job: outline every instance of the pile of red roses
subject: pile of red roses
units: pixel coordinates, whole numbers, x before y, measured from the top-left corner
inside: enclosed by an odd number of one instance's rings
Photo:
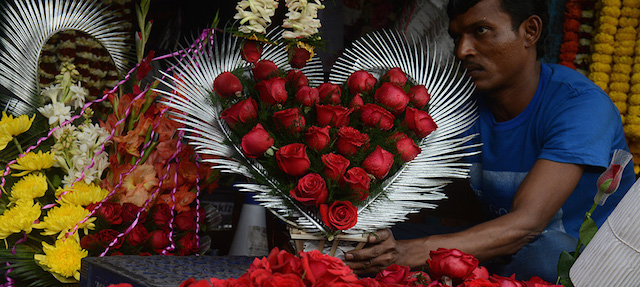
[[[427,111],[430,96],[424,85],[413,85],[408,80],[406,74],[397,67],[379,73],[383,75],[378,79],[370,72],[361,70],[354,72],[342,86],[327,82],[311,88],[307,77],[300,71],[294,70],[284,73],[272,61],[260,60],[254,64],[249,74],[242,71],[224,72],[214,80],[215,99],[221,103],[224,109],[221,116],[234,133],[233,142],[239,146],[246,157],[256,159],[280,185],[279,189],[285,191],[302,205],[316,211],[326,226],[333,230],[347,230],[357,223],[357,206],[371,196],[381,192],[380,184],[388,175],[393,174],[405,163],[415,158],[421,151],[418,143],[438,127]]]
[[[183,282],[179,287],[212,287],[249,286],[261,287],[274,286],[344,286],[356,286],[377,287],[390,286],[459,287],[534,287],[551,286],[562,287],[545,281],[536,276],[527,281],[518,281],[512,277],[506,277],[495,275],[490,276],[485,268],[478,266],[478,260],[472,256],[455,249],[439,249],[430,253],[431,259],[427,261],[429,273],[421,271],[410,271],[408,266],[392,265],[372,278],[358,278],[347,265],[338,259],[322,254],[315,250],[310,252],[300,252],[298,256],[274,248],[268,256],[261,259],[256,258],[247,271],[240,278],[221,279],[213,278],[198,281],[192,278]]]

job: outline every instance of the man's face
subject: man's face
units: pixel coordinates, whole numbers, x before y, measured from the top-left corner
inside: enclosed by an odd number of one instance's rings
[[[463,61],[464,66],[476,85],[479,91],[495,91],[513,83],[527,58],[524,40],[525,34],[522,25],[517,31],[513,31],[510,15],[503,10],[499,0],[482,0],[463,14],[459,15],[450,21],[449,31],[454,40],[456,56]]]

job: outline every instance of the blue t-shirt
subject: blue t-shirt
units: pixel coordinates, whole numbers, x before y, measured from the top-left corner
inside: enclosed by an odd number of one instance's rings
[[[491,215],[495,217],[508,213],[512,205],[514,196],[521,182],[538,159],[546,159],[551,161],[584,165],[585,171],[576,188],[549,224],[546,229],[563,231],[577,238],[579,228],[583,221],[585,214],[593,204],[593,199],[597,192],[597,179],[609,164],[615,149],[628,150],[623,130],[619,111],[603,91],[580,73],[560,65],[543,63],[538,90],[524,111],[514,118],[504,122],[496,122],[491,112],[483,102],[482,96],[478,96],[479,108],[479,118],[469,132],[480,134],[474,139],[482,143],[481,154],[472,158],[470,185]],[[618,191],[609,197],[604,206],[598,207],[592,216],[599,227],[635,181],[632,162],[625,169]]]

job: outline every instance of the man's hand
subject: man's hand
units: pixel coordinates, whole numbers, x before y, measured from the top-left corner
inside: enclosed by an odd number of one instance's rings
[[[348,252],[345,256],[345,263],[354,270],[355,274],[360,274],[377,273],[383,270],[390,265],[398,263],[404,256],[404,248],[402,248],[402,244],[394,239],[392,232],[388,229],[384,230],[381,230],[369,236],[367,246],[360,250],[355,250]]]

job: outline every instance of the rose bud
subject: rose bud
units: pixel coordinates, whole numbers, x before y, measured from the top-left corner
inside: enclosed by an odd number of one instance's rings
[[[335,201],[330,205],[324,204],[320,205],[319,209],[322,219],[325,224],[332,229],[337,230],[346,230],[352,228],[357,222],[357,209],[351,202],[345,201]]]
[[[411,272],[409,267],[395,264],[389,266],[385,269],[378,273],[375,278],[378,281],[385,284],[395,284],[408,285],[407,279]]]
[[[359,110],[364,104],[361,94],[358,93],[353,96],[349,104],[349,107],[354,109],[355,110]]]
[[[156,230],[152,231],[149,235],[148,244],[158,253],[159,253],[171,243],[169,240],[169,232],[162,229],[159,230]]]
[[[250,63],[254,63],[258,61],[260,59],[263,48],[261,43],[257,41],[249,40],[245,40],[242,46],[241,54],[241,58]]]
[[[340,104],[342,90],[340,86],[335,84],[330,83],[326,82],[328,83],[323,83],[318,86],[319,95],[321,103],[333,104],[335,105]]]
[[[253,69],[253,73],[255,81],[258,82],[277,76],[279,72],[279,70],[275,63],[269,60],[259,60],[255,65]]]
[[[348,125],[349,121],[349,117],[353,110],[341,106],[323,105],[316,105],[316,122],[318,126],[323,126],[330,125],[334,127],[339,127],[343,126]]]
[[[405,117],[405,122],[408,128],[414,132],[415,132],[418,137],[423,138],[430,134],[433,131],[437,129],[437,125],[432,118],[427,112],[413,108],[409,107],[408,106]]]
[[[368,197],[371,179],[367,173],[363,168],[359,167],[353,167],[347,171],[343,179],[349,186],[349,187],[353,193],[355,199],[359,201],[363,201]]]
[[[256,101],[252,98],[248,98],[242,101],[241,101],[222,111],[220,116],[230,127],[235,129],[241,124],[246,124],[251,122],[257,119],[258,114],[258,110]]]
[[[295,199],[302,203],[307,205],[318,206],[326,202],[329,194],[326,184],[324,180],[319,174],[313,173],[309,173],[298,180],[297,186],[290,191],[290,195]]]
[[[370,73],[363,70],[359,70],[350,75],[347,81],[347,84],[351,93],[351,94],[362,93],[366,93],[372,91],[378,80]]]
[[[295,96],[296,102],[300,103],[302,106],[311,107],[318,103],[319,103],[319,92],[317,88],[314,88],[306,86],[302,86],[297,91]]]
[[[304,128],[305,124],[305,119],[298,108],[292,108],[276,112],[272,115],[277,129],[280,130],[284,130],[292,134],[296,134],[301,132]]]
[[[288,57],[291,67],[298,69],[305,67],[307,62],[310,61],[312,56],[310,52],[306,49],[298,47],[293,47],[293,46],[288,49]]]
[[[386,177],[394,162],[394,155],[378,146],[376,146],[375,150],[366,157],[362,163],[362,167],[369,173],[373,175],[377,179],[381,179]]]
[[[123,203],[122,206],[122,210],[121,215],[123,222],[123,223],[128,224],[132,223],[135,219],[138,219],[138,223],[145,223],[147,215],[147,211],[143,208],[139,207],[134,204],[130,203]]]
[[[189,210],[191,211],[182,212],[175,216],[174,221],[175,226],[180,230],[185,231],[195,231],[197,227],[198,223],[197,220],[198,212],[195,210]],[[200,220],[204,219],[201,216]]]
[[[446,276],[454,280],[454,281],[463,280],[469,276],[478,267],[479,261],[474,256],[462,252],[456,249],[437,248],[439,249],[430,251],[430,257],[427,261],[428,266],[434,280],[439,280],[442,276]]]
[[[308,79],[304,73],[298,70],[292,70],[287,73],[285,80],[286,79],[287,84],[296,89],[298,89],[303,86],[308,86]]]
[[[323,174],[327,177],[337,182],[341,180],[349,165],[350,165],[350,161],[342,156],[333,153],[321,155],[321,159],[325,166],[323,170]]]
[[[235,96],[240,96],[242,91],[242,86],[240,80],[233,74],[229,72],[224,72],[219,75],[215,78],[213,85],[214,90],[222,97],[228,98]]]
[[[259,95],[261,101],[270,105],[271,106],[275,105],[279,103],[281,104],[286,102],[288,95],[285,86],[285,79],[278,77],[274,77],[257,83],[255,87]]]
[[[407,80],[406,74],[400,69],[401,68],[395,67],[386,72],[383,76],[381,80],[384,82],[389,82],[403,89],[406,84]]]
[[[409,138],[406,134],[399,132],[392,136],[392,137],[395,142],[395,146],[398,152],[401,156],[401,158],[404,162],[408,162],[412,160],[421,152],[421,148],[416,145],[413,139]]]
[[[391,83],[384,82],[381,87],[376,90],[375,95],[375,101],[392,112],[395,116],[403,113],[410,99],[405,93],[403,89]]]
[[[128,235],[127,239],[127,243],[131,245],[132,246],[137,246],[142,244],[146,242],[149,237],[149,233],[143,225],[139,224],[132,229]]]
[[[168,204],[164,203],[160,203],[158,204],[157,204],[153,207],[152,218],[155,224],[160,227],[168,226],[169,222],[170,221],[172,217],[171,208]]]
[[[384,131],[388,131],[392,128],[394,124],[395,118],[390,112],[383,108],[377,105],[366,103],[360,110],[361,113],[360,116],[361,121],[366,125],[372,127],[376,127]]]
[[[416,108],[421,109],[429,102],[430,98],[430,96],[425,86],[423,85],[419,85],[411,88],[410,89],[407,94],[409,96],[410,100],[410,101]]]
[[[317,151],[322,150],[327,147],[331,139],[329,134],[330,126],[326,125],[328,126],[323,127],[311,126],[305,134],[305,141],[309,147]]]
[[[359,150],[368,148],[368,144],[370,140],[368,135],[359,131],[355,128],[346,126],[341,126],[338,132],[337,144],[337,149],[342,155],[347,156],[352,156],[358,152]]]
[[[306,145],[299,143],[294,143],[281,147],[276,153],[276,157],[278,165],[285,173],[291,176],[297,177],[306,174],[310,166],[310,160],[307,155],[306,150]]]
[[[257,158],[263,156],[266,151],[274,144],[274,139],[263,127],[260,123],[259,123],[249,132],[243,136],[241,141],[241,145],[242,150],[247,157],[253,158]]]

